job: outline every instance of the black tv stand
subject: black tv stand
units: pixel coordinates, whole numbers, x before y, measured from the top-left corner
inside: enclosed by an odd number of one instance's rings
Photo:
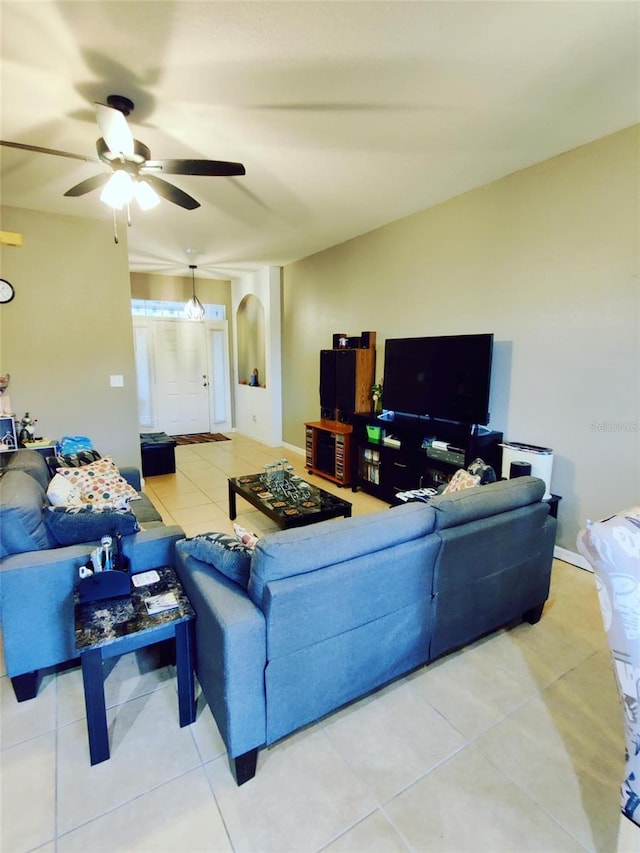
[[[353,469],[352,487],[354,491],[359,488],[390,503],[395,503],[396,492],[429,487],[434,488],[447,483],[458,468],[466,468],[478,456],[494,468],[496,475],[500,479],[502,456],[501,444],[503,433],[474,425],[425,417],[384,413],[380,416],[369,414],[356,414],[353,419]],[[371,436],[366,427],[380,427],[380,437]],[[395,440],[388,442],[391,435]]]

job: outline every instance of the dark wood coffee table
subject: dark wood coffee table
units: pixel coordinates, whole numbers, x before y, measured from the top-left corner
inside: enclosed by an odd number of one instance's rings
[[[342,516],[346,518],[351,517],[353,504],[286,472],[280,481],[267,487],[261,474],[254,474],[228,479],[229,497],[229,516],[231,520],[236,518],[236,495],[240,496],[273,521],[282,529],[302,526]]]

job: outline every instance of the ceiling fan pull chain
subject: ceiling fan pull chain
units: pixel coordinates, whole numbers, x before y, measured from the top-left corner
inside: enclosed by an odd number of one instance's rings
[[[113,215],[114,239],[115,244],[119,243],[117,232],[117,223],[116,212],[115,208],[112,209]]]
[[[127,214],[127,223],[128,227],[131,227],[132,223],[130,211],[130,206],[128,202],[126,206]]]

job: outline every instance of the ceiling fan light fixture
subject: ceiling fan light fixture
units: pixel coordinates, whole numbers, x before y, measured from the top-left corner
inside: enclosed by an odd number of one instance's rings
[[[195,273],[196,265],[189,264],[192,275],[192,286],[193,294],[191,298],[187,303],[184,310],[185,312],[185,316],[190,320],[202,320],[205,315],[205,311],[204,307],[197,297],[195,291]]]
[[[155,208],[160,202],[160,197],[153,187],[147,182],[143,180],[139,180],[135,183],[134,190],[134,196],[138,204],[143,211],[146,211]]]
[[[126,172],[122,170],[116,170],[105,185],[100,196],[101,201],[111,207],[120,210],[133,199],[134,191],[134,184],[130,175]]]

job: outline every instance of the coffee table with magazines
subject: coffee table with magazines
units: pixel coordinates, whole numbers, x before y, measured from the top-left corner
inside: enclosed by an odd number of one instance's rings
[[[236,496],[238,495],[273,521],[282,529],[302,526],[342,516],[346,518],[351,516],[352,504],[316,486],[312,485],[277,463],[273,466],[267,466],[266,472],[247,475],[229,479],[229,516],[231,520],[236,519]]]

